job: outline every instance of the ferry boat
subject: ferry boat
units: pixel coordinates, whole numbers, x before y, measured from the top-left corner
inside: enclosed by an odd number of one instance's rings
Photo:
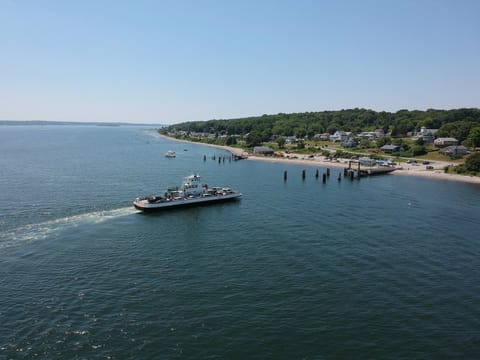
[[[171,150],[170,150],[164,155],[169,158],[173,158],[176,157],[176,152]]]
[[[159,195],[145,196],[136,198],[133,204],[135,208],[144,212],[150,212],[163,210],[182,207],[203,205],[236,200],[243,195],[239,192],[226,187],[214,187],[210,188],[205,184],[201,184],[201,178],[197,173],[184,178],[180,187],[168,188],[163,195]]]

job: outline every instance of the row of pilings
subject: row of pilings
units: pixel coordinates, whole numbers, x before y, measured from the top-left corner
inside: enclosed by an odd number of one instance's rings
[[[360,167],[357,169],[352,168],[351,163],[349,163],[349,167],[343,169],[343,177],[353,180],[354,179],[359,179],[361,176]],[[216,161],[220,164],[226,161],[231,162],[232,160],[235,161],[242,158],[233,154],[229,155],[218,155],[214,154],[212,157],[212,160]],[[322,173],[322,182],[325,183],[330,176],[330,168],[326,168],[326,171]],[[337,173],[337,181],[341,182],[342,178],[342,172]],[[306,178],[306,171],[307,170],[303,169],[301,175],[303,180],[307,179]],[[319,169],[315,169],[315,177],[317,180],[320,176]],[[283,176],[286,182],[288,178],[288,173],[285,169]],[[207,158],[207,154],[203,156],[203,161],[206,162]]]
[[[336,178],[339,183],[342,179],[342,174],[343,172],[343,177],[351,180],[360,178],[360,173],[356,170],[350,168],[346,168],[342,170],[344,171],[339,171]],[[331,178],[330,177],[331,173],[329,168],[327,168],[325,172],[323,172],[321,176],[323,184],[327,182],[327,179]],[[301,173],[302,180],[306,180],[306,171],[304,168]],[[288,172],[286,169],[283,174],[283,178],[286,182],[288,178]],[[317,180],[320,176],[319,169],[316,169],[314,175]]]
[[[218,159],[218,163],[225,163],[225,161],[231,162],[233,160],[239,160],[237,159],[239,158],[232,154],[233,155],[218,155],[218,156],[214,154],[212,157],[212,160],[217,161]],[[207,154],[203,156],[203,161],[206,162],[207,158]]]

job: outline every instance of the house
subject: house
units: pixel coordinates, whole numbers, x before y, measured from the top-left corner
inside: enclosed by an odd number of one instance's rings
[[[356,146],[356,143],[354,139],[352,138],[348,138],[341,142],[342,147],[348,148],[352,148]]]
[[[351,132],[340,131],[336,131],[334,134],[329,136],[329,140],[333,142],[338,142],[336,141],[342,142],[353,136]]]
[[[323,133],[321,134],[315,134],[313,138],[316,140],[326,141],[330,140],[329,139],[330,134],[328,133]]]
[[[458,140],[454,138],[438,138],[434,140],[434,146],[439,147],[451,146],[455,146],[458,145]]]
[[[416,133],[417,138],[422,138],[425,143],[433,143],[434,141],[434,136],[438,129],[429,129],[423,126],[417,134]]]
[[[285,142],[287,145],[291,145],[296,144],[298,140],[297,139],[295,136],[290,136],[285,138]]]
[[[423,135],[423,134],[427,133],[431,133],[435,135],[435,133],[439,130],[437,129],[431,129],[427,128],[424,126],[422,126],[419,133]]]
[[[431,132],[427,132],[422,135],[422,140],[423,138],[424,143],[430,144],[434,142],[434,134]]]
[[[383,152],[387,153],[398,152],[400,151],[400,146],[390,144],[386,144],[380,148]]]
[[[384,137],[385,135],[383,129],[377,129],[374,131],[365,131],[358,134],[357,136],[363,139],[366,139],[371,141],[376,139],[380,137]]]
[[[274,155],[274,151],[272,148],[264,146],[257,146],[253,148],[253,152],[255,155],[272,156]]]
[[[449,157],[460,155],[460,156],[464,155],[468,153],[468,149],[464,146],[460,145],[461,146],[448,146],[439,151],[441,153],[447,156],[451,156]]]
[[[370,140],[368,141],[375,140],[377,137],[377,133],[375,132],[362,132],[358,134],[358,138],[359,137],[363,139]]]

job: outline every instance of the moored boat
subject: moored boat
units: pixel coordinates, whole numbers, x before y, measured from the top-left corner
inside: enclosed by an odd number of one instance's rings
[[[228,187],[213,187],[209,188],[206,184],[201,184],[201,178],[197,173],[184,178],[180,187],[171,188],[167,189],[163,195],[157,195],[138,197],[133,203],[134,207],[145,212],[150,212],[182,207],[203,205],[236,200],[243,196],[240,192],[233,190]]]
[[[171,150],[170,150],[164,155],[169,158],[173,158],[176,157],[176,152]]]

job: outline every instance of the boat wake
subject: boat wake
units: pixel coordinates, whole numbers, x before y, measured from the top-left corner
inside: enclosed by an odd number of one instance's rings
[[[44,239],[66,229],[88,224],[97,224],[116,218],[133,214],[139,212],[132,207],[125,207],[111,210],[97,211],[46,221],[41,223],[30,224],[26,225],[0,233],[0,249],[12,246],[19,243],[40,240]]]

